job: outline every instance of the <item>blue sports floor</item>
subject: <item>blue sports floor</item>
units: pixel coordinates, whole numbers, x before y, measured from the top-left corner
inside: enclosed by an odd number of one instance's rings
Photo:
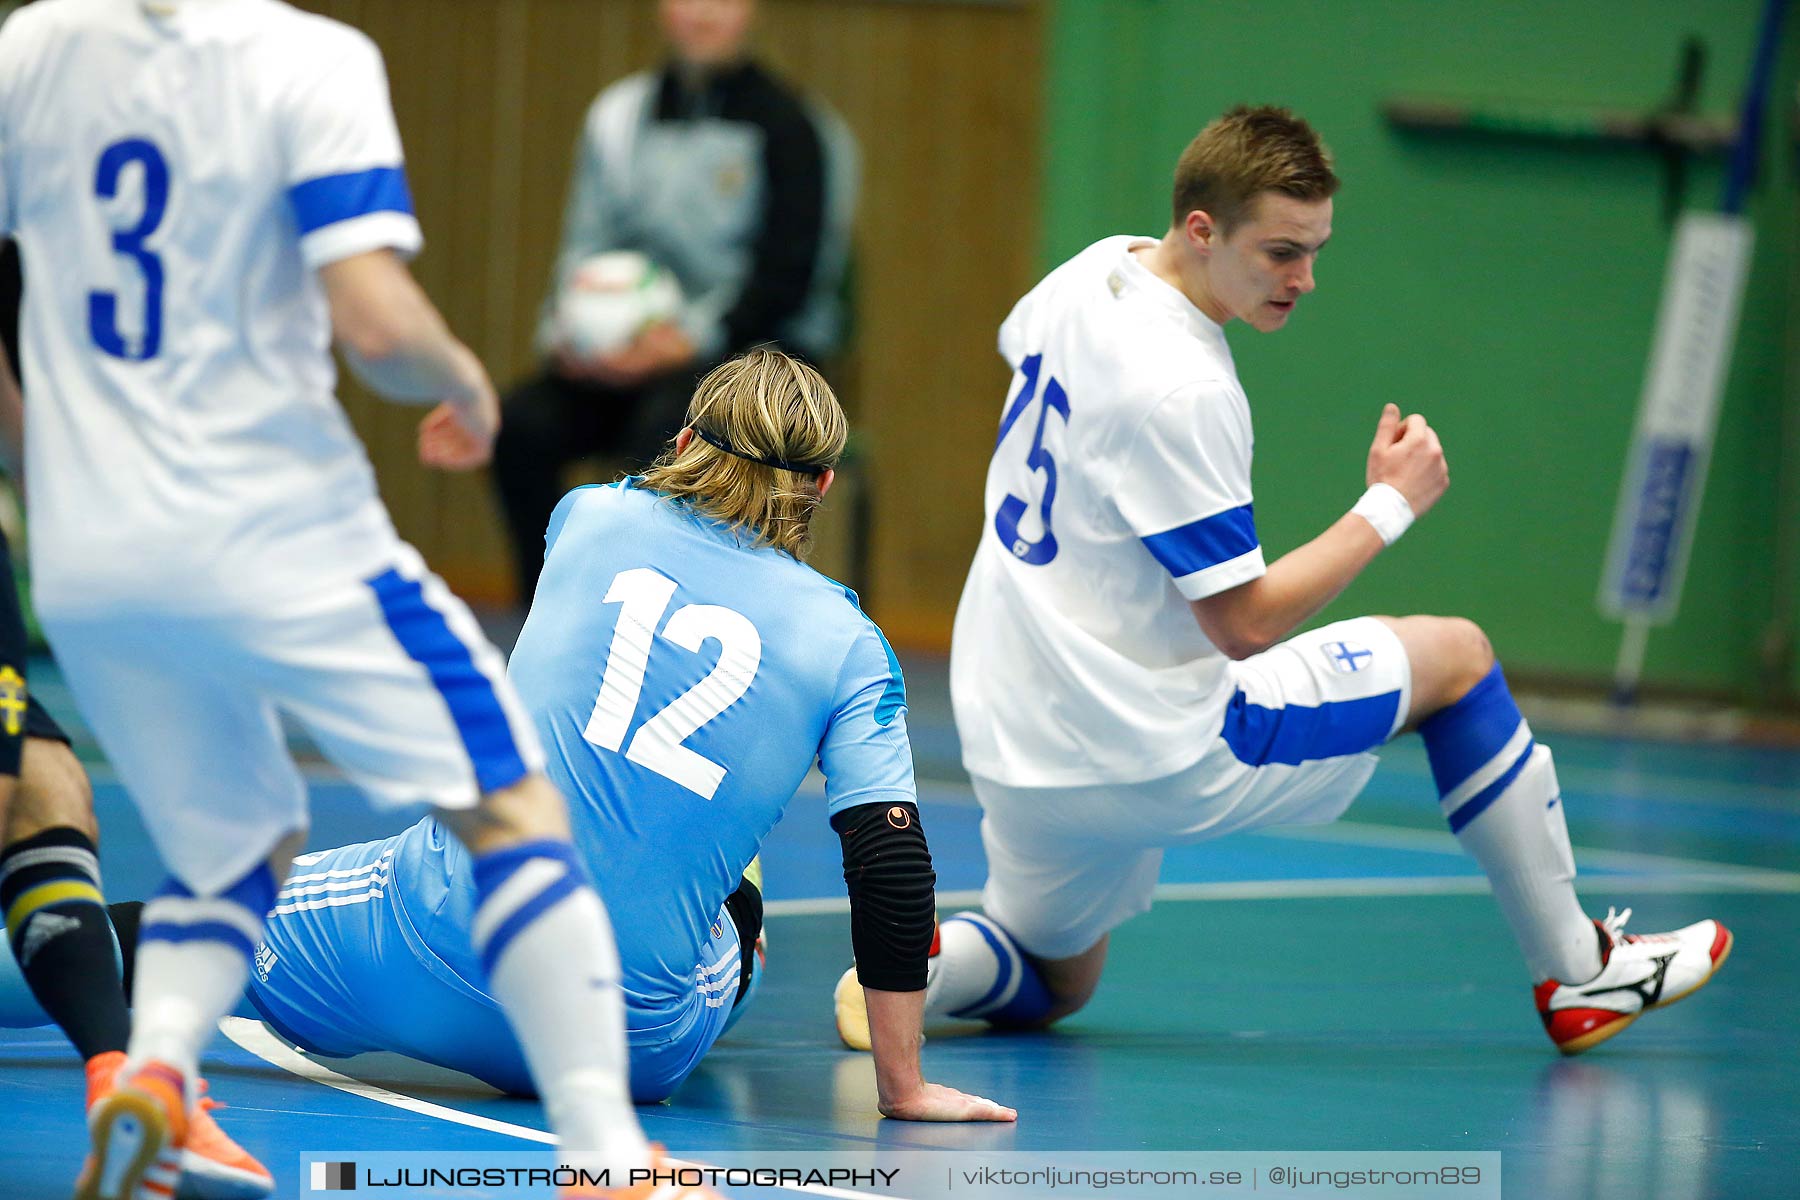
[[[1423,755],[1413,739],[1397,745],[1347,819],[1333,826],[1253,834],[1169,853],[1158,907],[1117,932],[1108,974],[1092,1006],[1050,1034],[980,1037],[935,1033],[924,1053],[928,1077],[1017,1106],[1017,1126],[922,1126],[878,1119],[870,1059],[841,1050],[832,1029],[830,990],[850,955],[836,843],[811,789],[802,792],[765,850],[770,966],[755,1006],[670,1104],[640,1110],[648,1132],[684,1159],[739,1148],[804,1151],[881,1146],[1039,1150],[1408,1150],[1501,1152],[1506,1196],[1680,1200],[1800,1196],[1800,954],[1788,955],[1800,926],[1800,752],[1562,737],[1538,730],[1555,749],[1588,907],[1633,906],[1632,930],[1655,931],[1713,915],[1736,932],[1734,956],[1708,988],[1577,1060],[1560,1060],[1541,1031],[1520,959],[1478,875],[1441,824]],[[281,1196],[301,1196],[303,1151],[531,1150],[545,1125],[540,1108],[379,1057],[330,1064],[332,1080],[249,1028],[215,1039],[207,1066],[228,1129],[277,1173]],[[55,1031],[0,1031],[0,1199],[66,1195],[83,1150],[80,1065]],[[913,672],[913,721],[925,816],[946,909],[971,904],[983,874],[974,803],[958,772],[939,669]],[[153,852],[122,789],[94,765],[108,892],[114,900],[142,896],[159,880]],[[400,826],[321,770],[314,783],[315,848],[387,833]]]

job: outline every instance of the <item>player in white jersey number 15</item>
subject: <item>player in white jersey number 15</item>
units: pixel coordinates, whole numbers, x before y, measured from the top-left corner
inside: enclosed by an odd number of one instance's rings
[[[1579,1053],[1704,984],[1731,949],[1731,934],[1710,919],[1661,936],[1624,934],[1624,916],[1590,921],[1573,891],[1574,866],[1550,751],[1532,739],[1481,628],[1464,618],[1360,617],[1291,636],[1443,496],[1450,481],[1439,437],[1423,415],[1384,405],[1366,461],[1366,493],[1320,536],[1266,564],[1252,511],[1250,411],[1223,330],[1232,320],[1275,332],[1315,288],[1314,264],[1331,234],[1337,176],[1308,123],[1279,108],[1238,108],[1202,129],[1177,163],[1170,227],[1160,238],[1108,237],[1056,269],[1019,302],[1002,326],[998,345],[1015,372],[987,479],[984,532],[957,612],[950,672],[955,719],[980,805],[989,869],[982,912],[945,921],[928,991],[927,1013],[980,1017],[1005,1025],[1045,1025],[1082,1008],[1099,982],[1111,929],[1150,905],[1164,847],[1262,826],[1330,821],[1343,812],[1374,771],[1379,747],[1407,730],[1422,735],[1449,828],[1484,869],[1534,978],[1536,1008],[1554,1045]],[[852,988],[840,987],[839,1031],[852,1046],[866,1041]]]
[[[396,401],[437,404],[419,428],[419,457],[430,467],[470,470],[489,460],[499,410],[487,372],[450,331],[403,264],[420,246],[380,53],[360,32],[272,0],[68,0],[20,8],[0,31],[0,233],[17,237],[29,286],[21,335],[34,592],[43,626],[104,752],[139,806],[171,877],[142,913],[127,1063],[89,1113],[92,1153],[77,1185],[82,1200],[144,1200],[173,1192],[196,1107],[197,1057],[245,986],[253,948],[307,823],[305,783],[285,748],[282,717],[302,724],[325,753],[382,806],[429,803],[470,852],[478,899],[470,936],[490,990],[508,1012],[567,1162],[625,1168],[653,1162],[627,1096],[617,957],[605,912],[570,842],[566,804],[542,773],[543,752],[494,652],[467,611],[393,532],[363,451],[334,396],[333,340],[372,388]]]

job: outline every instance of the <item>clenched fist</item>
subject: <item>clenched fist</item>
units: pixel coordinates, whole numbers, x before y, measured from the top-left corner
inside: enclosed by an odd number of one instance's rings
[[[1386,483],[1400,492],[1408,502],[1415,517],[1422,517],[1441,497],[1449,486],[1447,462],[1437,433],[1431,429],[1423,416],[1415,413],[1402,420],[1398,406],[1389,402],[1383,409],[1368,457],[1366,484]]]

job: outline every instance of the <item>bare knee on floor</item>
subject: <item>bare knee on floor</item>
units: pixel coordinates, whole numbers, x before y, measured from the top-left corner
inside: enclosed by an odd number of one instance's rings
[[[1076,956],[1062,959],[1031,959],[1053,1000],[1052,1007],[1034,1027],[1043,1027],[1053,1024],[1085,1007],[1096,991],[1105,962],[1109,937],[1103,937],[1096,945]]]

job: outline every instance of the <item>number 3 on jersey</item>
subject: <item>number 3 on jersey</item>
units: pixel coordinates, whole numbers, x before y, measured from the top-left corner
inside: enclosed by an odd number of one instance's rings
[[[93,291],[88,296],[90,337],[101,350],[120,359],[139,361],[156,357],[160,347],[164,274],[161,258],[146,248],[147,241],[164,219],[169,191],[169,170],[165,159],[156,145],[139,137],[111,143],[102,153],[96,167],[94,194],[102,200],[114,200],[119,194],[122,174],[128,165],[136,163],[141,171],[141,209],[130,227],[114,229],[110,243],[115,254],[133,259],[144,283],[142,336],[128,341],[118,327],[118,295],[112,292]]]
[[[637,731],[625,753],[626,758],[661,775],[709,800],[714,796],[727,768],[682,745],[685,740],[746,694],[760,666],[761,641],[755,626],[737,611],[715,605],[686,605],[676,610],[662,630],[660,638],[697,654],[709,639],[720,643],[719,659],[707,675],[649,719]],[[636,714],[658,624],[672,600],[677,583],[652,568],[636,568],[619,573],[612,582],[604,603],[621,605],[596,703],[582,735],[587,742],[617,753]]]
[[[1043,471],[1045,479],[1038,507],[1043,533],[1039,541],[1029,541],[1020,535],[1019,525],[1028,508],[1028,500],[1009,493],[1001,503],[994,516],[994,528],[1003,545],[1018,559],[1030,565],[1045,565],[1054,559],[1058,551],[1058,544],[1052,529],[1052,510],[1057,488],[1057,467],[1054,457],[1044,443],[1047,422],[1052,411],[1059,413],[1066,425],[1070,417],[1069,403],[1062,385],[1052,377],[1044,382],[1042,402],[1034,436],[1024,463],[1034,472]],[[1019,392],[1003,418],[996,445],[996,450],[1037,394],[1043,358],[1041,354],[1026,357],[1019,368],[1023,379]]]

